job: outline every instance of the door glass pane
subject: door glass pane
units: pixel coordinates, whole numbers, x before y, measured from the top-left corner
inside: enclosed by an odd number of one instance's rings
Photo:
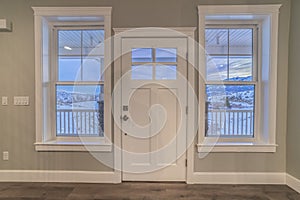
[[[226,56],[207,56],[207,60],[206,65],[207,63],[206,70],[206,77],[208,81],[222,81],[227,79],[227,74],[228,64],[227,66],[228,61],[228,57]]]
[[[135,65],[133,66],[132,67],[131,74],[131,78],[134,80],[152,80],[153,78],[153,72],[152,74],[153,69],[152,65]]]
[[[101,85],[57,85],[56,88],[56,132],[57,136],[78,136],[80,135],[85,136],[103,136],[104,124],[104,87]]]
[[[177,62],[177,49],[175,48],[156,48],[156,62]]]
[[[156,68],[155,76],[156,80],[175,80],[177,77],[177,66],[175,65],[157,65]]]
[[[81,80],[81,58],[79,57],[61,56],[59,56],[58,61],[58,81],[74,81]]]
[[[153,48],[136,48],[132,49],[132,62],[153,62],[152,49]]]
[[[255,85],[207,85],[206,88],[206,134],[208,136],[237,137],[254,137],[254,117]]]

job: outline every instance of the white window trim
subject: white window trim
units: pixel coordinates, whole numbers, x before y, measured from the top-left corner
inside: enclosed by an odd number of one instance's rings
[[[198,6],[199,25],[199,43],[200,47],[199,51],[199,87],[200,91],[199,96],[199,120],[198,145],[197,143],[198,152],[276,152],[276,125],[277,81],[277,63],[278,41],[278,33],[279,11],[281,5],[277,4],[272,4],[270,5],[202,5]],[[219,140],[216,138],[211,138],[205,137],[204,131],[205,129],[204,124],[205,118],[204,114],[205,106],[205,80],[201,79],[201,74],[205,76],[205,68],[206,64],[205,55],[205,50],[201,47],[205,47],[205,28],[208,23],[214,24],[219,23],[221,19],[226,24],[233,22],[247,24],[260,24],[262,33],[260,38],[258,38],[258,50],[262,49],[262,51],[258,53],[258,64],[265,66],[262,70],[262,75],[258,76],[259,80],[259,85],[263,85],[259,90],[258,107],[262,114],[260,116],[256,116],[259,120],[256,130],[257,138],[252,142],[240,140],[240,142]],[[238,16],[235,18],[231,16]],[[257,123],[257,118],[255,122]]]
[[[66,23],[78,23],[83,18],[87,18],[92,19],[93,23],[104,25],[105,37],[106,41],[111,36],[111,7],[33,7],[34,12],[35,38],[35,92],[36,138],[35,147],[36,151],[95,151],[108,152],[112,151],[111,121],[111,117],[105,119],[107,124],[104,137],[94,138],[90,138],[86,137],[82,138],[77,137],[61,139],[53,135],[53,124],[50,119],[52,114],[48,113],[46,118],[44,113],[45,111],[43,97],[43,84],[49,84],[43,82],[43,69],[45,62],[49,65],[51,55],[46,58],[43,51],[46,47],[49,54],[53,54],[53,48],[43,44],[43,37],[47,37],[48,42],[52,34],[51,33],[50,28],[53,23],[58,23],[65,24],[64,20],[61,20],[60,17],[78,17],[76,22],[71,21]],[[111,81],[106,81],[104,88],[105,92],[110,94],[104,96],[106,104],[104,116],[111,116],[111,85]],[[105,56],[104,60],[105,66],[110,66],[111,54],[111,46],[108,42],[105,46]],[[110,67],[105,72],[105,77],[111,77],[111,68]],[[82,23],[90,23],[83,20]],[[49,127],[44,127],[47,123]],[[102,22],[98,20],[102,18]]]

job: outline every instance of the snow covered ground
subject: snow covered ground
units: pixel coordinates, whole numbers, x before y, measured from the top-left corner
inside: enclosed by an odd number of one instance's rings
[[[104,104],[103,97],[99,94],[87,93],[75,91],[65,90],[57,90],[57,107],[56,114],[57,112],[56,122],[57,136],[74,136],[78,135],[93,136],[103,136],[103,124]]]
[[[213,136],[217,135],[226,136],[247,136],[253,137],[254,131],[254,116],[255,94],[255,85],[207,85],[206,89],[208,106],[207,111],[207,122],[206,120],[207,134],[209,136]],[[241,78],[237,77],[229,81],[241,81],[250,80],[252,77],[247,77]]]

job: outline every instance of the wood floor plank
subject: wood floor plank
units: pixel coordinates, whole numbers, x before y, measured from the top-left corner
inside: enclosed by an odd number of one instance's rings
[[[300,194],[285,185],[189,185],[182,183],[154,183],[127,182],[120,184],[96,184],[52,183],[0,183],[0,200],[83,200],[170,200],[252,200],[300,200]]]

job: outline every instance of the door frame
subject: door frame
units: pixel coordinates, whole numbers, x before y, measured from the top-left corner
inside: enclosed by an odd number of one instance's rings
[[[113,28],[114,34],[114,55],[113,78],[113,85],[117,85],[118,81],[122,75],[122,67],[121,60],[120,56],[122,51],[122,39],[127,38],[164,38],[162,37],[171,38],[187,38],[187,74],[188,84],[197,92],[197,85],[196,87],[197,80],[196,76],[198,71],[195,68],[197,65],[195,57],[196,53],[195,34],[196,27],[159,27],[155,28],[151,27],[152,28]],[[187,141],[193,140],[193,142],[187,146],[186,156],[187,160],[186,174],[186,178],[185,182],[187,183],[191,180],[194,170],[194,162],[195,134],[198,127],[196,126],[198,117],[197,116],[197,101],[194,97],[194,93],[188,91],[187,98],[188,109],[186,129]],[[117,173],[118,178],[122,183],[122,170],[117,170],[122,168],[122,132],[118,124],[114,121],[113,127],[114,149],[114,165],[118,172]],[[120,98],[113,98],[113,110],[115,117],[121,116],[121,103],[122,103]],[[121,91],[115,91],[116,90],[113,86],[114,91],[119,93],[119,95]],[[121,90],[121,87],[116,89]]]

